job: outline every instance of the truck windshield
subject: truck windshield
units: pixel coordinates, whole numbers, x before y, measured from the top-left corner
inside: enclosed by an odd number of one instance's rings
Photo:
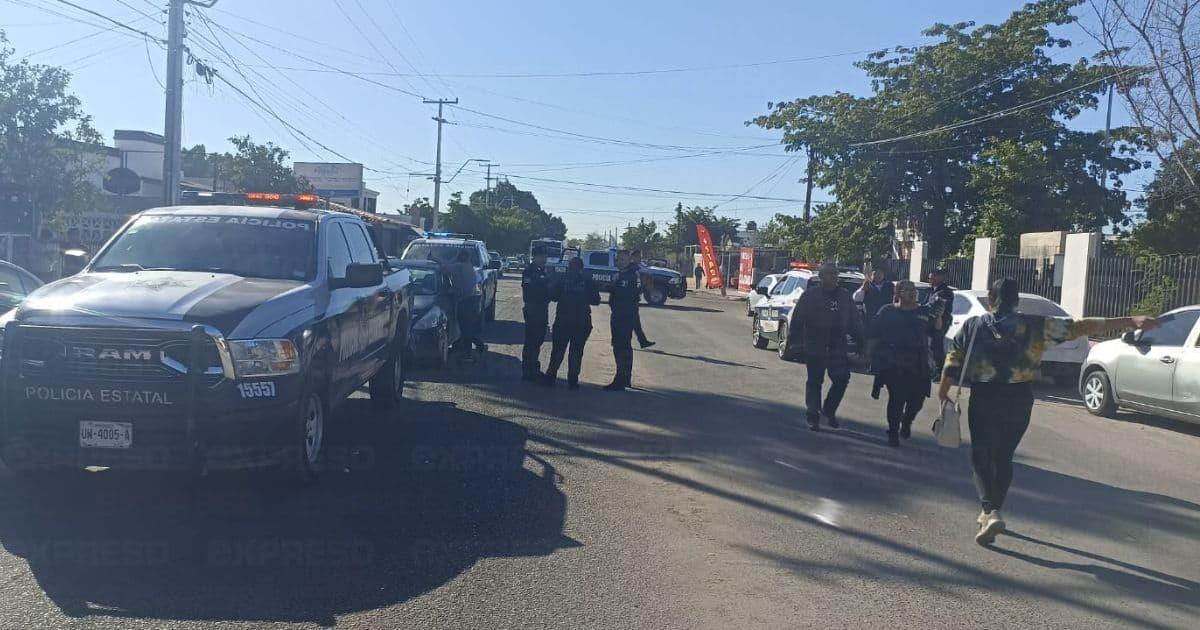
[[[315,223],[311,221],[266,219],[256,217],[195,215],[143,216],[120,235],[92,264],[91,271],[176,270],[227,273],[246,277],[311,281],[315,276]]]
[[[448,264],[456,261],[460,251],[466,249],[470,252],[472,265],[476,267],[482,266],[478,248],[469,244],[414,242],[404,251],[403,260],[433,260],[444,264]]]

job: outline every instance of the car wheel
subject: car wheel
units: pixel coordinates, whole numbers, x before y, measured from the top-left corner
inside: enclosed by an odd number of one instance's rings
[[[449,348],[448,333],[444,328],[439,335],[439,340],[436,354],[433,361],[434,367],[443,368],[447,365],[449,356]]]
[[[387,363],[375,377],[371,379],[369,387],[371,399],[374,406],[380,409],[392,409],[403,397],[405,382],[406,354],[401,347],[395,347]]]
[[[1100,369],[1096,369],[1088,374],[1084,379],[1081,389],[1081,395],[1086,409],[1094,415],[1105,417],[1114,417],[1117,410],[1117,405],[1112,393],[1112,387],[1109,379],[1104,371]]]
[[[494,322],[496,319],[496,300],[494,296],[492,301],[486,309],[484,315],[484,320],[487,322]]]
[[[778,336],[778,354],[780,359],[786,361],[793,361],[795,358],[795,354],[792,348],[790,341],[788,326],[786,322],[780,322]]]
[[[654,306],[660,306],[666,303],[668,295],[664,289],[657,287],[648,288],[644,293],[644,297],[647,303]]]
[[[766,349],[770,341],[761,335],[759,329],[759,320],[757,316],[755,316],[752,323],[752,334],[753,346],[757,349]]]
[[[324,469],[327,405],[323,394],[313,387],[306,387],[300,401],[292,447],[288,449],[283,472],[289,480],[299,483],[310,483],[315,481]]]

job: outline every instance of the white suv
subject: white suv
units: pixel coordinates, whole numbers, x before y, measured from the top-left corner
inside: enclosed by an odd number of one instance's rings
[[[767,293],[767,299],[755,304],[752,323],[752,340],[755,348],[765,349],[772,340],[777,343],[780,358],[787,361],[795,360],[802,351],[802,340],[797,334],[789,335],[789,329],[794,329],[791,318],[794,307],[800,296],[807,290],[820,284],[816,270],[806,269],[788,271]],[[839,275],[839,284],[852,293],[862,286],[864,279],[863,274],[851,271],[841,271]]]

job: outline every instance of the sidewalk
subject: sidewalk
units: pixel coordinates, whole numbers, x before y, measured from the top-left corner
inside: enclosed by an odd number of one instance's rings
[[[699,289],[693,288],[689,282],[688,289],[688,294],[695,294],[708,295],[722,298],[720,289],[701,288]],[[725,298],[731,300],[744,300],[748,298],[749,293],[733,289],[726,289],[726,293]]]

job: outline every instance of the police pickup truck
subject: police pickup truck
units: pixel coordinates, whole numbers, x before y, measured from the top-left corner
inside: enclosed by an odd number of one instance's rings
[[[318,201],[314,195],[202,193],[184,198],[187,205],[151,209],[134,216],[77,275],[43,286],[0,320],[0,454],[9,468],[18,472],[97,466],[138,469],[199,471],[274,466],[301,480],[312,479],[323,468],[329,410],[368,381],[372,400],[381,407],[393,407],[403,394],[409,321],[408,271],[393,271],[380,256],[363,221],[353,215],[307,207]]]
[[[607,291],[619,272],[616,262],[617,248],[598,250],[577,250],[569,247],[564,252],[561,260],[558,264],[550,263],[547,267],[551,274],[559,273],[566,270],[566,262],[575,257],[582,257],[585,271],[591,275],[602,291]],[[641,278],[644,298],[648,304],[658,306],[666,303],[667,299],[680,299],[686,296],[686,288],[681,274],[668,268],[649,266],[643,264],[641,268]]]

